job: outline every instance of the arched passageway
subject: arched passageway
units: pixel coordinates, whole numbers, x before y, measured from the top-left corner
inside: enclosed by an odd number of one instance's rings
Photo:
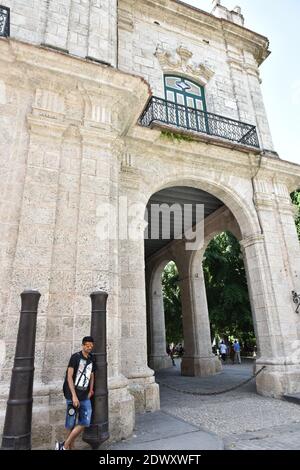
[[[161,275],[168,259],[173,259],[178,267],[179,275],[179,285],[181,290],[184,345],[185,352],[181,364],[181,374],[189,376],[205,376],[214,374],[220,370],[221,366],[217,357],[212,353],[210,328],[204,278],[202,266],[202,258],[209,239],[220,229],[231,228],[240,238],[240,231],[230,211],[223,206],[220,200],[202,191],[187,187],[179,188],[174,187],[155,194],[150,200],[148,206],[148,218],[149,224],[147,238],[145,242],[146,266],[146,280],[148,323],[148,341],[149,365],[156,370],[167,367],[169,363],[165,357],[165,330],[162,291],[161,286]],[[199,232],[201,238],[193,249],[187,249],[186,233],[192,227],[199,226],[195,233]],[[169,221],[162,218],[166,215],[162,209],[162,215],[153,208],[158,205],[171,207],[169,220],[171,228],[168,232],[168,237],[163,237],[166,232],[164,225]],[[198,221],[196,206],[202,206],[202,217]],[[152,240],[153,226],[157,227],[158,239]],[[190,219],[190,227],[184,218]],[[184,211],[188,206],[188,214]],[[185,234],[181,236],[184,230]]]

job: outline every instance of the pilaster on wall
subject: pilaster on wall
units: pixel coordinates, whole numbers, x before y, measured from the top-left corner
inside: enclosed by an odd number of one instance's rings
[[[25,121],[25,117],[32,98],[28,92],[26,78],[15,90],[13,73],[8,73],[9,67],[4,65],[0,67],[0,105],[1,111],[0,134],[0,167],[1,171],[0,188],[1,197],[0,202],[0,301],[0,369],[7,366],[7,361],[12,355],[10,347],[5,348],[6,323],[10,310],[10,283],[14,265],[14,260],[17,244],[25,177],[29,143],[29,137]],[[11,61],[11,54],[7,51],[7,60]],[[18,299],[21,292],[14,293]],[[2,59],[4,54],[2,49]],[[18,310],[14,313],[18,315]]]
[[[263,149],[271,150],[271,152],[274,148],[271,132],[264,103],[261,87],[261,82],[258,70],[256,65],[250,64],[245,64],[245,69],[249,87],[251,97],[252,105],[255,115],[260,136],[261,144]]]
[[[299,241],[297,235],[294,217],[294,211],[288,189],[285,183],[271,178],[267,179],[257,178],[254,180],[255,192],[255,204],[265,239],[266,247],[266,251],[271,268],[271,274],[276,284],[275,292],[280,296],[280,301],[277,305],[288,307],[293,305],[291,294],[291,290],[296,290],[300,288],[300,254]]]
[[[242,121],[251,123],[257,127],[259,138],[262,148],[270,150],[274,148],[270,129],[264,104],[261,88],[261,82],[258,65],[252,54],[246,51],[242,52],[239,48],[234,46],[231,42],[227,40],[226,45],[227,61],[230,67],[231,79],[238,112],[238,119]]]
[[[258,389],[262,394],[280,397],[285,393],[299,392],[300,365],[299,360],[299,317],[295,312],[291,291],[299,289],[299,280],[300,252],[289,194],[286,186],[271,179],[255,179],[255,203],[263,234],[258,234],[241,242],[244,248],[252,307],[254,318],[256,334],[259,344],[259,354],[257,360],[257,368],[263,366],[267,367],[257,380]]]
[[[6,0],[5,5],[11,8],[11,37],[32,44],[40,44],[58,49],[80,57],[93,59],[115,67],[117,62],[117,0],[32,0],[26,3],[22,0]]]
[[[117,0],[102,0],[99,5],[99,0],[90,0],[89,26],[88,49],[87,56],[108,64],[112,66],[117,66]]]
[[[17,244],[14,260],[13,271],[10,282],[10,313],[7,317],[6,328],[6,343],[15,343],[19,311],[19,294],[25,287],[38,289],[42,295],[39,306],[37,329],[36,359],[35,366],[36,370],[35,375],[36,380],[41,380],[45,345],[47,323],[46,314],[48,305],[51,274],[52,249],[54,237],[58,194],[58,183],[61,152],[61,142],[64,126],[56,123],[50,123],[47,127],[33,118],[29,118],[30,134],[29,150],[27,163]],[[10,369],[12,356],[3,367]],[[8,348],[13,351],[14,347]]]
[[[67,45],[69,26],[69,20],[70,16],[71,4],[72,0],[49,0],[48,9],[46,13],[46,24],[44,40],[44,44],[58,48],[63,50],[67,50]]]

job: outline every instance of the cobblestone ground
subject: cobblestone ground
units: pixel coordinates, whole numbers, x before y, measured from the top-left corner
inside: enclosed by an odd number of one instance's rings
[[[224,365],[222,372],[213,377],[203,378],[181,377],[178,359],[177,365],[171,369],[160,371],[156,376],[161,385],[161,409],[166,412],[204,429],[215,433],[223,439],[226,449],[250,449],[254,450],[279,449],[287,449],[300,450],[300,406],[286,401],[263,397],[257,394],[254,380],[238,389],[221,395],[209,396],[199,396],[181,393],[167,388],[164,384],[183,390],[208,392],[212,392],[229,388],[242,382],[252,375],[252,364]]]

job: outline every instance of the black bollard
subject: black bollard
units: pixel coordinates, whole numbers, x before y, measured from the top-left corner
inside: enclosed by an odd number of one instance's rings
[[[101,444],[109,438],[108,421],[108,397],[107,374],[106,329],[106,306],[108,294],[105,292],[100,291],[91,293],[92,308],[91,335],[95,340],[93,354],[95,358],[97,369],[95,375],[94,395],[92,399],[92,404],[93,410],[92,419],[90,427],[86,428],[83,435],[83,440],[89,444],[93,450],[98,449]]]
[[[12,372],[9,396],[6,412],[2,443],[2,449],[7,450],[31,450],[31,445],[32,408],[33,402],[34,357],[35,351],[35,345],[37,314],[38,305],[41,294],[37,291],[32,291],[28,290],[23,292],[20,297],[22,301],[14,364]]]

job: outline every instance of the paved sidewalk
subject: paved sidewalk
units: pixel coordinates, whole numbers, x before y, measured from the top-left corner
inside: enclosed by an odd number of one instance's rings
[[[293,423],[288,425],[269,428],[254,432],[245,433],[243,434],[225,438],[224,442],[226,450],[300,450],[300,423]]]
[[[113,445],[108,448],[110,450],[200,450],[220,450],[224,449],[223,440],[212,433],[202,430],[197,427],[161,411],[153,413],[148,413],[137,416],[135,430],[133,436],[125,441]]]

